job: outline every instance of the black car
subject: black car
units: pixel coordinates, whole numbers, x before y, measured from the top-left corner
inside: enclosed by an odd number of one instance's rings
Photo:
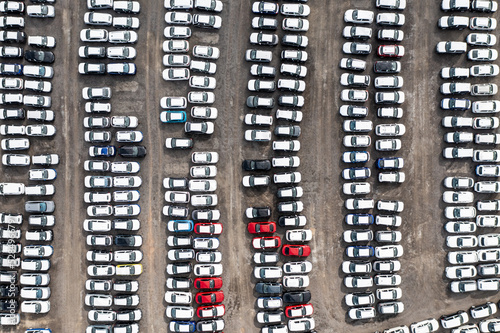
[[[283,301],[287,303],[295,303],[299,304],[308,303],[311,299],[311,292],[307,290],[304,291],[290,292],[283,293]]]
[[[265,207],[252,207],[252,209],[251,213],[253,218],[270,217],[271,215],[271,208],[267,206]]]
[[[130,247],[135,246],[135,239],[134,235],[116,235],[114,241],[116,246],[123,246]]]
[[[401,70],[401,63],[398,61],[376,61],[374,64],[374,72],[377,73],[399,73]]]
[[[143,146],[138,145],[136,146],[123,146],[119,147],[118,152],[118,154],[122,157],[142,157],[146,156],[147,152],[146,148]]]
[[[247,171],[256,171],[261,170],[265,171],[271,169],[271,162],[268,160],[244,160],[242,164],[243,169]]]
[[[26,50],[24,56],[26,60],[30,62],[43,63],[53,63],[55,59],[53,52],[48,51],[32,50]]]
[[[260,282],[255,285],[255,291],[260,294],[266,295],[275,294],[281,294],[283,290],[283,287],[281,283],[271,282],[263,283],[265,282]]]
[[[20,43],[24,43],[26,39],[26,35],[24,32],[16,31],[0,31],[0,41],[5,42]]]
[[[15,312],[17,312],[18,308],[18,301],[14,299],[10,299],[6,300],[0,300],[0,312],[9,312],[12,310]]]
[[[12,285],[1,285],[0,288],[0,297],[3,298],[11,298],[18,297],[19,295],[19,289],[16,285],[14,288],[11,288]]]

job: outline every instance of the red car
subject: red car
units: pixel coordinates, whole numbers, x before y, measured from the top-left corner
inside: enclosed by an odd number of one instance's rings
[[[225,313],[225,306],[222,304],[217,304],[219,305],[203,306],[198,307],[197,312],[197,316],[200,318],[211,318],[222,317]]]
[[[305,257],[309,256],[311,251],[309,245],[284,245],[282,249],[282,254],[285,256],[292,256]]]
[[[404,46],[398,45],[382,45],[378,47],[378,55],[381,57],[403,57],[405,53],[405,49]]]
[[[194,281],[194,287],[197,289],[201,289],[210,290],[219,289],[222,287],[223,283],[222,279],[218,277],[213,277],[209,278],[196,278]]]
[[[224,301],[224,295],[223,291],[216,291],[212,292],[200,292],[195,295],[195,300],[197,304],[213,304],[220,303]]]
[[[194,232],[197,234],[215,235],[219,235],[223,232],[223,227],[221,223],[196,223],[194,226]]]
[[[297,305],[287,306],[285,309],[285,315],[289,318],[295,318],[307,316],[311,316],[313,314],[314,310],[312,304],[300,304],[302,305]]]
[[[268,249],[279,248],[281,245],[281,240],[279,236],[272,236],[270,237],[255,237],[252,242],[254,249]]]
[[[265,233],[274,233],[276,230],[276,223],[274,222],[252,222],[248,224],[247,228],[249,232],[250,233],[254,234]]]

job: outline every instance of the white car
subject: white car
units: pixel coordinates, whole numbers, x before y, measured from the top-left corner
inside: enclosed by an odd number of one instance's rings
[[[497,59],[498,57],[498,51],[495,49],[473,49],[468,52],[467,56],[469,60],[476,61],[493,61]]]
[[[350,199],[352,198],[345,200],[345,207],[350,210],[366,209],[370,209],[374,208],[374,200],[372,199]]]
[[[465,266],[454,266],[446,267],[445,270],[445,274],[447,278],[452,279],[467,279],[474,278],[477,274],[477,268],[471,265],[467,265]]]
[[[185,40],[167,40],[163,42],[163,51],[167,53],[184,53],[188,52],[189,48],[189,42]]]
[[[311,240],[312,238],[312,231],[310,230],[298,229],[294,229],[292,230],[287,230],[285,234],[285,239],[290,242],[306,242]]]
[[[209,59],[218,59],[220,55],[220,51],[217,47],[211,46],[199,45],[197,45],[193,47],[193,56],[195,57]]]
[[[375,220],[375,224],[377,225],[388,226],[397,227],[401,226],[402,222],[402,218],[400,216],[392,215],[376,215]]]
[[[345,89],[341,91],[341,98],[343,101],[358,102],[363,102],[367,101],[369,96],[368,91],[364,90]]]
[[[459,204],[468,203],[472,203],[474,200],[474,196],[473,192],[465,191],[447,191],[443,192],[443,201],[446,203],[455,203]]]
[[[472,112],[477,113],[495,113],[500,111],[500,101],[494,100],[486,100],[484,101],[474,101],[472,104]]]
[[[388,200],[379,200],[377,203],[377,209],[379,210],[393,212],[402,212],[404,209],[404,202],[400,201]]]
[[[84,15],[84,23],[90,25],[98,25],[111,26],[112,24],[113,18],[111,14],[96,12],[86,12]]]
[[[392,231],[377,231],[375,235],[375,238],[378,242],[383,243],[396,243],[401,241],[402,237],[402,235],[400,231],[394,231],[390,230]]]
[[[472,318],[476,319],[485,318],[496,313],[498,309],[496,304],[492,302],[487,302],[487,303],[480,305],[476,306],[472,306],[469,311]]]
[[[473,264],[478,262],[479,261],[478,254],[474,251],[459,251],[453,252],[449,251],[447,256],[448,262],[451,264]]]
[[[476,168],[476,173],[478,176],[485,177],[499,177],[500,175],[500,166],[496,165],[478,165]]]
[[[165,14],[164,18],[166,23],[168,24],[175,25],[188,25],[192,24],[193,18],[191,14],[186,12],[172,11],[170,11]]]
[[[348,312],[349,318],[355,320],[364,320],[374,318],[376,314],[375,308],[373,307],[358,307],[354,308],[351,308]]]
[[[472,96],[490,96],[495,95],[498,91],[498,87],[496,84],[492,83],[488,83],[484,84],[475,84],[471,86],[471,92],[470,92]]]
[[[23,301],[21,304],[21,312],[24,313],[30,313],[37,314],[48,313],[50,310],[50,301]],[[10,325],[17,324],[19,323],[20,319],[19,315],[15,316],[13,316],[9,315],[9,320],[8,320],[6,325]],[[2,322],[2,326],[4,324],[3,320]]]
[[[463,53],[467,52],[467,43],[463,42],[452,41],[448,41],[446,42],[441,42],[437,43],[436,48],[436,52],[439,53]]]
[[[107,42],[109,37],[108,31],[104,29],[82,29],[80,33],[80,38],[82,42]]]
[[[371,187],[370,183],[364,182],[358,182],[356,183],[344,183],[343,186],[343,193],[349,195],[354,195],[367,194],[371,192]]]
[[[54,37],[50,36],[28,36],[28,45],[51,48],[55,47],[56,43],[56,41]]]
[[[401,257],[403,254],[403,247],[400,245],[389,245],[385,246],[379,246],[375,247],[375,257],[380,258],[394,258]]]
[[[441,316],[440,320],[441,322],[441,326],[446,329],[449,329],[457,327],[466,323],[469,321],[469,317],[466,311],[459,311],[451,315]]]
[[[447,246],[451,248],[472,248],[477,247],[478,243],[478,239],[476,236],[472,235],[454,235],[452,236],[447,236],[446,241]]]
[[[307,19],[299,18],[284,18],[282,22],[282,29],[285,31],[306,32],[309,28],[309,22]]]
[[[445,208],[445,217],[451,219],[464,219],[475,218],[476,214],[476,210],[474,207],[466,206],[450,206]]]
[[[117,128],[135,128],[138,126],[139,122],[137,117],[133,116],[114,116],[112,117],[111,118],[111,126]]]
[[[175,291],[167,291],[165,294],[164,298],[167,303],[174,304],[185,304],[190,305],[192,301],[193,297],[191,292]]]
[[[202,10],[213,12],[221,12],[223,9],[223,2],[219,0],[195,0],[194,4],[194,8],[196,8]]]
[[[377,15],[376,19],[376,23],[380,25],[399,26],[403,26],[405,23],[405,18],[404,14],[394,13],[382,13]]]
[[[481,182],[476,182],[474,186],[474,190],[479,193],[500,193],[500,182],[494,181],[479,181]]]
[[[166,26],[164,30],[164,37],[168,39],[172,38],[173,39],[183,39],[190,38],[192,34],[192,30],[188,27],[180,26]]]
[[[496,199],[497,200],[481,200],[477,201],[477,209],[480,211],[495,211],[500,210],[500,200]]]
[[[50,5],[43,4],[41,5],[30,5],[26,6],[26,12],[28,16],[33,17],[47,18],[51,18],[55,17],[55,10],[54,6]]]
[[[204,194],[202,195],[192,195],[191,198],[191,205],[195,206],[196,207],[212,206],[216,206],[218,202],[218,198],[216,194]]]
[[[477,227],[476,228],[476,223],[467,221],[450,221],[445,224],[445,230],[450,233],[462,234],[473,233],[476,231]]]
[[[111,221],[109,220],[98,220],[86,219],[85,221],[84,219],[83,227],[85,231],[90,232],[107,232],[111,231]]]
[[[115,44],[132,43],[136,43],[138,39],[138,33],[134,31],[127,30],[123,31],[113,31],[109,32],[109,42]]]
[[[35,65],[25,65],[23,69],[23,75],[30,77],[45,78],[52,78],[54,73],[53,67],[49,66]]]
[[[366,275],[363,275],[359,276],[346,276],[344,279],[344,285],[348,288],[369,288],[373,286],[373,278],[370,276]]]
[[[495,228],[500,226],[500,216],[496,215],[477,215],[476,218],[476,223],[478,227],[493,227]],[[478,203],[478,210],[480,206],[478,201]]]
[[[344,14],[344,21],[348,23],[365,24],[369,24],[373,22],[374,17],[374,13],[371,11],[366,10],[348,9]]]
[[[111,165],[111,172],[116,173],[136,173],[140,171],[140,164],[137,162],[112,162]]]
[[[465,16],[451,15],[453,16],[443,16],[439,18],[438,22],[438,26],[442,29],[456,29],[461,30],[468,27],[469,25],[469,18]]]
[[[375,127],[375,131],[376,135],[381,136],[400,136],[404,135],[406,131],[406,127],[402,124],[380,124]]]
[[[123,13],[127,13],[138,14],[140,11],[140,3],[137,1],[129,1],[131,0],[125,1],[119,1],[115,0],[113,3],[113,10],[116,12]]]
[[[140,26],[140,22],[138,18],[136,17],[113,17],[112,22],[113,27],[120,29],[138,29]]]
[[[493,46],[496,44],[497,40],[496,36],[492,34],[484,33],[469,33],[466,38],[466,42],[471,45],[480,46]]]

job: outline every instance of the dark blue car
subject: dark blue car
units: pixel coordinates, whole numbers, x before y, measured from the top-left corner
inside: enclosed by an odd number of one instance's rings
[[[23,65],[21,64],[16,64],[0,63],[0,75],[23,75]]]
[[[171,321],[169,325],[169,330],[172,332],[195,332],[196,328],[196,322],[192,321]]]
[[[115,156],[116,152],[116,150],[115,146],[91,146],[89,149],[89,155],[93,157],[111,157]]]

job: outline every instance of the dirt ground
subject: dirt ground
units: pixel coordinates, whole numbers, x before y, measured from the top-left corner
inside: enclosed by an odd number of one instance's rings
[[[453,295],[447,291],[447,282],[443,275],[446,257],[441,180],[448,175],[472,175],[472,162],[448,162],[441,157],[443,130],[439,123],[445,112],[439,109],[439,70],[442,66],[465,62],[465,56],[437,56],[433,50],[439,40],[464,40],[468,30],[443,32],[436,27],[440,15],[439,0],[410,1],[405,12],[407,22],[404,27],[406,56],[402,59],[405,97],[403,122],[407,128],[399,156],[405,158],[407,182],[400,186],[375,186],[373,198],[405,200],[402,228],[405,255],[401,258],[405,312],[399,316],[354,324],[347,319],[343,297],[347,291],[343,286],[341,268],[344,246],[340,239],[345,226],[340,174],[345,165],[340,162],[342,147],[342,120],[338,113],[340,91],[338,63],[341,57],[343,14],[349,8],[375,9],[372,0],[331,1],[327,0],[311,0],[309,48],[308,72],[300,150],[303,196],[309,228],[314,232],[311,259],[315,267],[310,275],[317,330],[324,333],[343,332],[370,332],[446,314],[497,298],[494,293],[478,293],[470,295]],[[57,38],[54,86],[52,95],[58,133],[53,140],[32,141],[31,155],[55,151],[63,157],[58,169],[56,201],[55,252],[51,270],[52,310],[45,316],[22,316],[21,325],[11,330],[2,328],[2,332],[20,332],[27,327],[50,327],[55,332],[83,332],[88,323],[84,306],[84,283],[86,279],[85,240],[82,227],[86,206],[83,202],[83,163],[87,158],[87,145],[83,141],[84,102],[81,97],[81,88],[88,85],[113,87],[113,115],[138,115],[148,153],[141,165],[141,215],[145,272],[139,279],[143,318],[140,324],[143,332],[167,331],[164,302],[166,254],[166,219],[162,217],[163,196],[162,179],[167,176],[188,176],[190,152],[167,151],[164,146],[165,137],[183,135],[182,125],[162,125],[159,120],[159,101],[162,96],[187,95],[187,84],[167,83],[161,79],[164,18],[163,1],[142,2],[137,60],[138,72],[134,78],[84,77],[77,74],[80,29],[84,28],[83,17],[86,7],[84,2],[56,2],[56,18],[52,21],[29,19],[26,34],[50,34]],[[244,158],[263,158],[271,156],[270,145],[249,144],[243,141],[246,89],[250,64],[244,61],[244,51],[251,47],[248,40],[251,31],[251,1],[224,1],[223,27],[218,34],[195,29],[189,44],[215,44],[222,50],[217,72],[216,107],[220,110],[215,132],[210,138],[196,138],[195,150],[216,150],[222,155],[217,170],[218,191],[224,234],[220,237],[223,254],[226,332],[257,332],[254,304],[256,299],[253,290],[251,237],[246,231],[244,208],[259,203],[275,205],[274,186],[264,192],[243,190],[241,164]],[[1,181],[18,181],[27,183],[27,169],[2,168]],[[0,198],[2,211],[23,212],[22,202],[15,198]],[[375,120],[375,106],[371,103],[369,119]],[[273,64],[278,66],[279,46],[275,50]],[[372,148],[372,161],[379,157]],[[372,64],[376,57],[372,54],[367,58]]]

